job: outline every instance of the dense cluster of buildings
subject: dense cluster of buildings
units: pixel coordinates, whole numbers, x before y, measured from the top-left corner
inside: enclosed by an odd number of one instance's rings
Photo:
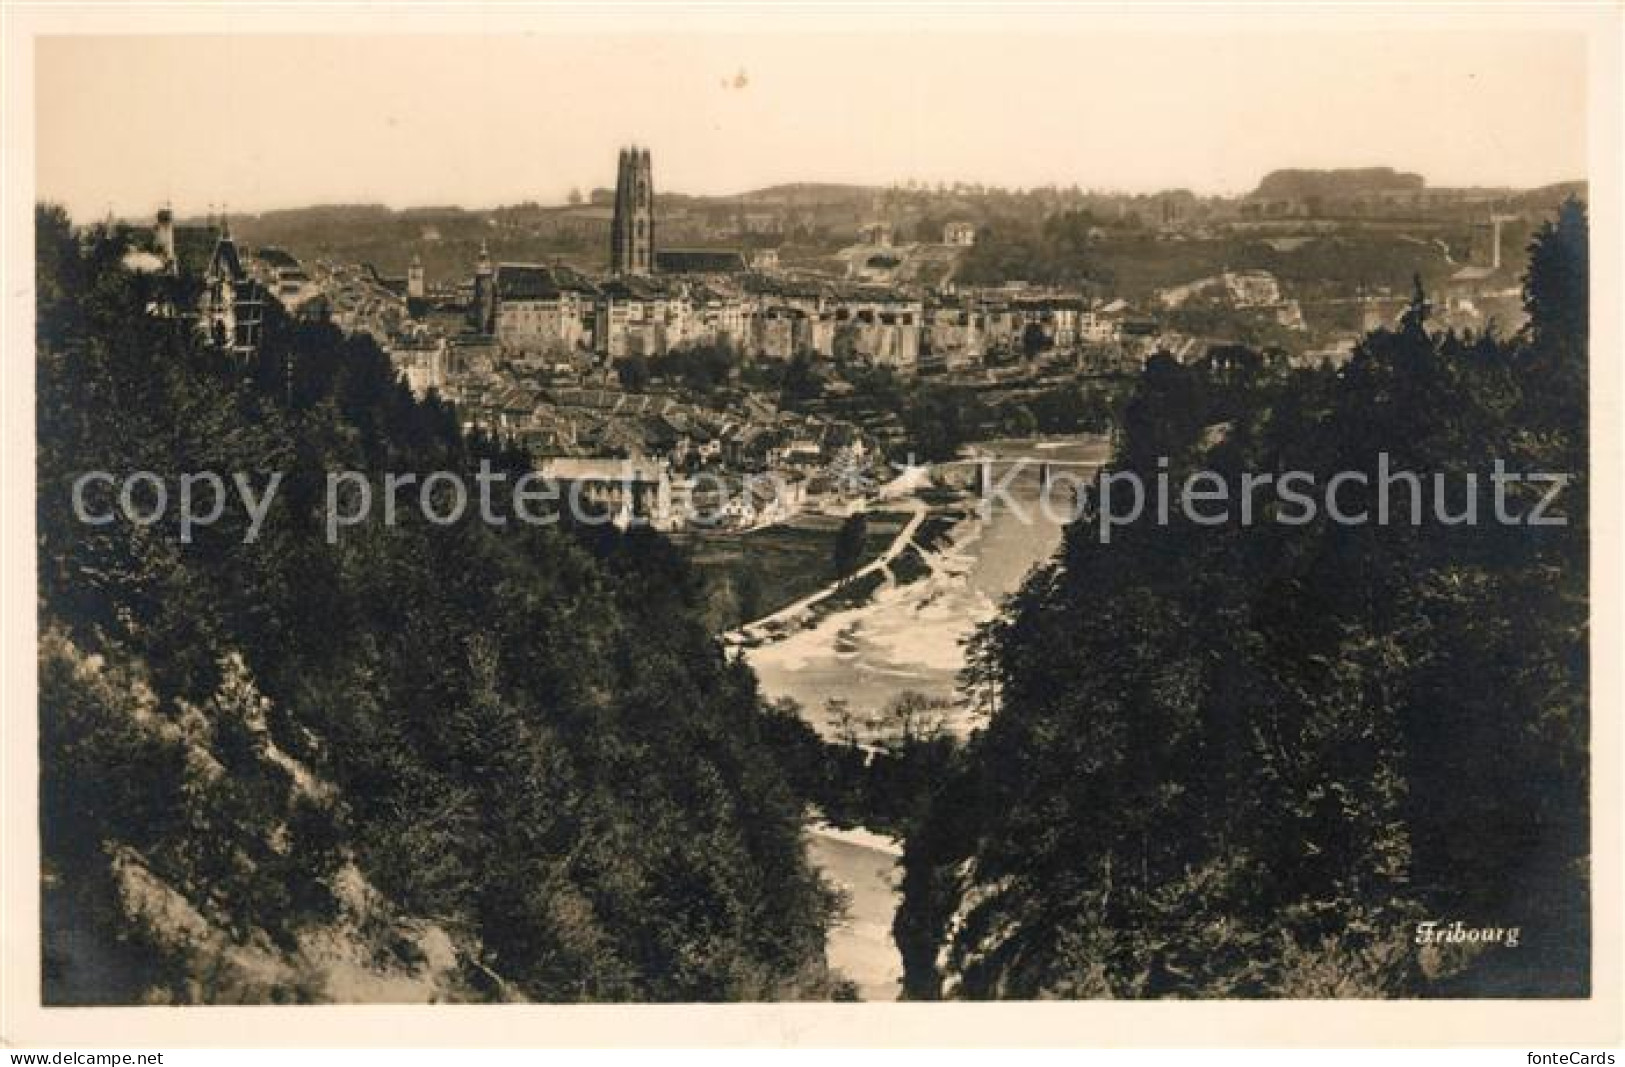
[[[698,344],[725,343],[754,358],[789,359],[799,352],[830,359],[859,358],[907,373],[926,367],[956,369],[976,364],[991,353],[1016,351],[1029,344],[1044,348],[1117,342],[1131,313],[1124,305],[1087,301],[1078,294],[1021,287],[977,290],[953,294],[862,283],[718,269],[689,270],[679,274],[616,277],[596,282],[564,266],[521,263],[492,264],[483,255],[476,271],[470,326],[509,354],[564,358],[583,351],[613,360],[636,356],[657,357],[674,349]]]
[[[701,344],[726,344],[750,357],[788,359],[800,352],[831,359],[856,358],[908,372],[931,366],[949,369],[975,364],[992,352],[1117,341],[1124,308],[1087,303],[1079,294],[1026,289],[960,290],[951,285],[899,284],[898,267],[936,265],[935,282],[948,282],[954,256],[975,241],[975,229],[965,222],[946,225],[942,245],[894,246],[884,225],[868,227],[848,257],[852,266],[845,278],[794,276],[763,268],[761,259],[730,250],[665,250],[656,245],[650,156],[643,148],[622,152],[611,233],[611,274],[597,280],[560,264],[493,262],[482,247],[467,293],[466,328],[510,355],[565,361],[582,352],[609,360],[658,357],[674,349]]]
[[[562,479],[588,485],[604,507],[680,525],[697,471],[777,475],[778,496],[731,505],[740,524],[773,521],[800,508],[848,506],[846,483],[832,472],[860,470],[893,428],[785,411],[755,396],[725,412],[679,398],[619,389],[620,372],[678,351],[720,346],[745,361],[811,358],[888,367],[901,374],[969,371],[996,376],[995,366],[1056,351],[1090,371],[1127,369],[1160,347],[1182,357],[1206,350],[1208,326],[1241,317],[1303,331],[1303,311],[1267,270],[1228,270],[1146,295],[1151,314],[1074,291],[1025,285],[971,286],[956,282],[956,270],[980,236],[976,224],[949,215],[911,229],[915,240],[899,242],[889,221],[852,222],[858,238],[818,267],[784,268],[771,245],[745,239],[743,248],[661,248],[660,233],[693,233],[693,218],[661,230],[648,149],[621,151],[615,190],[564,212],[609,246],[609,272],[590,274],[560,262],[494,261],[483,240],[469,276],[431,283],[417,254],[402,277],[385,277],[370,265],[300,260],[276,247],[244,255],[224,222],[178,228],[167,208],[128,258],[132,268],[172,279],[159,311],[191,320],[212,343],[242,354],[258,346],[267,303],[376,338],[415,394],[436,392],[455,401],[466,420],[521,442]],[[1394,177],[1364,200],[1322,177],[1282,171],[1244,201],[1237,226],[1269,227],[1276,219],[1322,218],[1330,211],[1385,217],[1432,205],[1420,188]],[[1502,224],[1518,215],[1492,213],[1442,297],[1442,307],[1475,322],[1501,273]],[[817,190],[787,185],[731,222],[743,238],[778,232]],[[1152,200],[1159,239],[1189,240],[1195,203],[1187,193]],[[1373,327],[1401,306],[1406,294],[1362,293],[1350,298]],[[1260,239],[1284,255],[1315,239],[1313,221],[1308,236],[1286,229]],[[1480,211],[1479,199],[1456,197],[1450,207]],[[1091,244],[1107,236],[1097,225],[1084,235]],[[669,215],[699,210],[678,202]]]

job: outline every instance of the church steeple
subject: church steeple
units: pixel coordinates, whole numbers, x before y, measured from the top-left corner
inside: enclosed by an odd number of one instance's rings
[[[614,273],[622,275],[647,275],[653,272],[654,250],[654,214],[651,158],[648,150],[634,146],[620,150],[616,192],[611,238],[611,268]]]
[[[482,238],[475,269],[472,298],[468,311],[468,322],[478,333],[487,334],[494,332],[496,306],[494,269],[486,242]]]
[[[407,295],[409,299],[423,299],[426,295],[425,269],[420,255],[415,252],[408,267],[407,276]]]

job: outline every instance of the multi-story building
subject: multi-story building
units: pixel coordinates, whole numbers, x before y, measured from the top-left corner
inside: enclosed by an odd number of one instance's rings
[[[571,513],[580,512],[580,517],[605,519],[623,527],[637,521],[647,522],[658,528],[669,528],[674,521],[671,475],[663,460],[565,457],[547,461],[541,468],[542,477],[559,486],[561,505]]]
[[[202,285],[197,304],[198,328],[216,345],[238,354],[250,354],[259,347],[264,319],[264,291],[245,269],[228,225],[223,220],[220,236],[202,276]]]
[[[689,288],[687,295],[693,310],[693,339],[709,342],[724,342],[742,350],[748,348],[755,303],[736,286],[702,283]]]
[[[663,354],[671,347],[671,330],[676,316],[673,306],[681,297],[655,279],[632,275],[611,280],[599,288],[595,311],[595,341],[598,353],[613,360],[635,355],[647,357]]]
[[[1092,307],[1083,310],[1079,315],[1077,331],[1079,343],[1098,346],[1109,344],[1117,340],[1118,335],[1119,319],[1102,309]]]
[[[415,396],[421,399],[433,391],[443,391],[447,382],[448,346],[444,338],[425,334],[398,339],[388,347],[392,365],[400,373]]]
[[[268,293],[264,285],[247,270],[225,219],[216,225],[177,227],[170,207],[159,209],[152,231],[134,231],[138,243],[124,256],[124,266],[135,272],[156,275],[163,280],[149,309],[153,314],[191,322],[213,345],[240,355],[252,353],[260,344]]]
[[[921,300],[890,289],[854,287],[840,290],[835,303],[833,344],[837,354],[851,354],[878,364],[911,371],[918,364],[924,311]]]
[[[924,308],[925,324],[921,345],[921,361],[949,370],[959,369],[980,362],[985,354],[985,314],[975,302],[966,301],[955,303],[937,303]]]
[[[1233,306],[1240,308],[1273,306],[1283,302],[1278,280],[1270,273],[1262,270],[1228,271],[1221,276],[1228,298]]]
[[[494,295],[489,332],[505,350],[560,355],[592,345],[598,291],[590,282],[566,268],[538,264],[502,263],[495,270],[491,288]]]

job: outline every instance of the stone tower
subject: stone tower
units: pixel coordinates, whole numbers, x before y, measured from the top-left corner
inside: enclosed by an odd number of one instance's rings
[[[407,295],[409,299],[423,299],[426,294],[425,271],[420,255],[414,253],[412,260],[408,268],[407,277]]]
[[[619,158],[616,194],[611,235],[611,270],[618,275],[647,275],[652,273],[654,257],[654,217],[651,161],[648,150],[634,147],[621,150]]]
[[[495,307],[494,270],[486,243],[482,240],[475,271],[472,299],[469,309],[469,321],[476,331],[483,334],[493,333],[495,328]]]
[[[167,204],[157,212],[155,235],[155,243],[159,253],[165,261],[165,271],[174,275],[178,269],[176,251],[174,219],[172,210]]]

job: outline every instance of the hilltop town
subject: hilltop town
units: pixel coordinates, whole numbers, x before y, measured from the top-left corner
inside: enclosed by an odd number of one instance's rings
[[[1164,34],[1057,12],[1022,28],[885,16],[775,29],[628,12],[625,34],[532,12],[483,14],[467,35],[382,10],[389,32],[286,35],[227,14],[213,36],[52,31],[19,50],[35,87],[33,274],[8,288],[32,302],[26,476],[37,497],[18,539],[36,577],[21,804],[39,847],[22,855],[24,1017],[72,1007],[355,1004],[612,1005],[883,1001],[1353,1001],[1605,1003],[1609,984],[1594,752],[1594,429],[1615,400],[1592,340],[1591,262],[1615,262],[1618,233],[1588,211],[1594,99],[1618,89],[1600,34],[1374,21],[1371,32],[1204,27],[1174,12]],[[813,1045],[829,1011],[733,1015],[743,1033]],[[1138,182],[1137,190],[951,181],[955,176]],[[388,1039],[441,1034],[443,1007],[427,1025],[372,1012]],[[1564,1010],[1572,1042],[1616,1020]],[[520,1008],[475,1036],[524,1034]]]

